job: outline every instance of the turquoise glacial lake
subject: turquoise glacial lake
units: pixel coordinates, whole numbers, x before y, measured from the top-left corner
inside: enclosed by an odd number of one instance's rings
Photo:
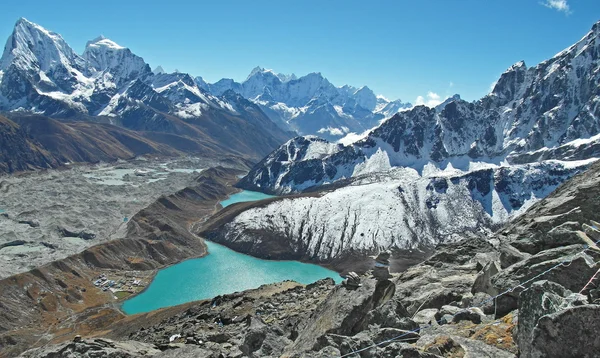
[[[256,201],[269,198],[273,198],[274,196],[252,191],[247,191],[243,191],[232,195],[229,198],[220,202],[223,208],[224,208],[235,203],[242,202]]]
[[[209,299],[217,296],[259,287],[260,285],[290,280],[306,284],[329,277],[340,283],[342,279],[337,272],[315,265],[292,261],[285,261],[263,260],[236,252],[224,246],[206,240],[209,254],[202,258],[188,260],[159,271],[154,279],[144,292],[124,302],[122,308],[125,313],[132,314],[147,312],[161,308],[198,300]],[[242,192],[231,196],[228,200],[221,203],[224,207],[235,202],[259,200],[269,196],[259,196],[252,193]]]

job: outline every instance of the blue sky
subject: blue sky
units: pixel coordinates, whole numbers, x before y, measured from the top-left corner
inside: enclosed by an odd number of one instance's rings
[[[138,1],[134,0],[72,1],[21,1],[5,1],[0,12],[0,41],[4,41],[10,34],[16,20],[22,16],[62,35],[78,53],[82,52],[86,41],[102,34],[141,56],[153,67],[161,65],[168,71],[178,70],[202,76],[211,83],[223,77],[244,80],[252,68],[258,65],[284,73],[303,75],[310,72],[320,72],[336,85],[366,85],[389,98],[414,102],[419,95],[424,102],[458,93],[468,100],[478,99],[489,91],[490,86],[504,70],[517,61],[524,59],[529,67],[550,57],[583,37],[600,18],[600,0],[594,0],[376,0],[228,1]]]

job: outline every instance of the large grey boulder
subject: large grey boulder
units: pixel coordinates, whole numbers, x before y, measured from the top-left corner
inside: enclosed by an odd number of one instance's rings
[[[376,281],[372,279],[364,279],[361,286],[351,292],[341,286],[336,286],[325,300],[317,308],[309,318],[298,327],[298,336],[292,345],[286,349],[287,354],[311,351],[318,340],[323,336],[330,334],[349,336],[355,335],[365,329],[366,324],[371,318],[370,311],[385,304],[393,296],[395,289],[394,284],[390,281]]]
[[[590,250],[583,252],[587,246],[581,245],[572,245],[543,251],[505,269],[493,276],[491,280],[494,290],[491,294],[496,294],[511,290],[496,300],[496,316],[501,317],[518,307],[519,296],[525,287],[520,287],[520,284],[540,274],[544,273],[540,280],[545,279],[555,282],[570,290],[576,291],[580,290],[597,270],[596,262],[600,257],[596,252]],[[552,268],[551,272],[545,272]]]
[[[528,355],[522,355],[523,358],[550,358],[555,357],[566,358],[570,357],[585,358],[589,358],[598,357],[600,353],[600,305],[581,305],[583,306],[574,307],[541,317],[533,333],[533,340],[530,347],[527,348]]]
[[[251,317],[250,324],[245,334],[240,348],[246,357],[261,357],[280,352],[291,342],[290,340],[277,334],[259,318]]]
[[[493,286],[491,282],[491,277],[497,274],[500,270],[499,264],[494,261],[489,261],[478,274],[477,278],[476,278],[470,293],[476,294],[475,293],[481,292],[490,294],[495,292]]]
[[[517,344],[523,357],[531,357],[530,349],[533,336],[533,331],[539,320],[542,316],[556,312],[564,301],[563,297],[568,293],[564,286],[545,280],[533,283],[530,288],[522,293],[519,300],[519,313],[517,339]]]

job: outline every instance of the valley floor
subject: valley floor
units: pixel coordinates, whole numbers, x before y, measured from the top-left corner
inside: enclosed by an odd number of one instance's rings
[[[20,273],[79,252],[94,245],[126,236],[128,219],[163,195],[169,195],[190,185],[199,172],[218,163],[202,158],[184,158],[167,160],[136,160],[114,164],[80,165],[64,169],[22,173],[15,175],[0,177],[0,278]]]

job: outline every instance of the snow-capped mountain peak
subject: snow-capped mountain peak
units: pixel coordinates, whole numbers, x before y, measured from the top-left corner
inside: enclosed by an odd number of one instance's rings
[[[127,48],[119,45],[115,42],[101,35],[92,41],[88,41],[82,57],[85,59],[93,75],[97,76],[99,73],[110,72],[116,85],[120,86],[136,78],[151,75],[150,67],[146,64],[142,58],[134,54]]]
[[[0,62],[0,69],[5,70],[12,64],[23,70],[33,73],[40,71],[48,72],[62,66],[68,68],[74,67],[79,69],[83,67],[84,60],[76,54],[60,35],[47,30],[41,26],[29,21],[24,18],[20,18],[15,25],[14,29],[7,41]]]
[[[99,36],[93,40],[87,42],[86,47],[86,48],[91,47],[98,47],[102,46],[111,48],[112,49],[125,49],[125,47],[119,45],[115,42],[109,39],[108,39],[102,35]]]
[[[285,130],[292,130],[305,135],[318,135],[331,139],[337,139],[349,132],[361,133],[379,123],[382,119],[390,117],[402,109],[410,107],[410,104],[388,100],[383,97],[378,97],[366,85],[359,88],[347,85],[336,87],[319,72],[313,72],[301,77],[283,74],[257,66],[250,73],[246,80],[240,83],[227,79],[223,79],[213,84],[206,83],[201,77],[196,78],[197,85],[218,97],[228,90],[232,90],[253,101],[276,123]]]
[[[266,69],[262,67],[258,66],[256,66],[256,67],[252,69],[250,73],[247,77],[245,81],[249,80],[254,76],[258,74],[267,74],[267,73],[276,77],[283,83],[293,80],[297,79],[297,76],[294,74],[288,75],[280,73],[276,73],[276,72],[270,69]]]

